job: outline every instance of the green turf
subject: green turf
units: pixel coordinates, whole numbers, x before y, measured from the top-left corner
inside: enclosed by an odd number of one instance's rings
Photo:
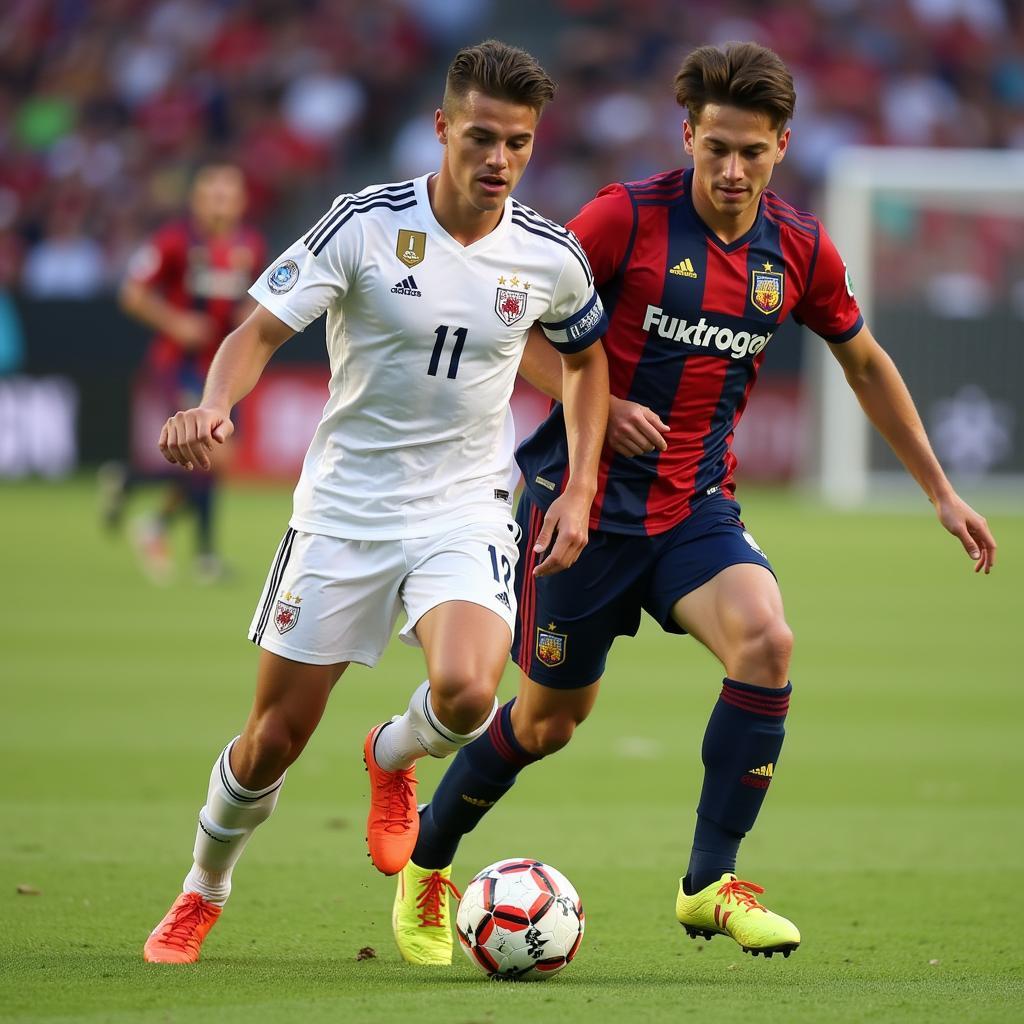
[[[401,964],[389,936],[392,884],[371,870],[363,852],[361,738],[371,723],[399,710],[421,674],[417,653],[394,644],[377,670],[353,669],[338,687],[322,728],[291,772],[278,812],[254,840],[235,875],[235,894],[196,968],[153,968],[140,961],[143,939],[170,902],[189,863],[194,824],[212,759],[241,723],[250,697],[255,654],[243,633],[289,509],[288,493],[235,489],[225,499],[224,539],[240,578],[228,585],[201,589],[185,578],[164,590],[142,582],[125,545],[97,535],[89,486],[8,484],[0,492],[5,531],[0,626],[0,1019],[29,1021],[439,1021],[456,1023],[517,1021],[1007,1021],[1024,1019],[1021,923],[1024,632],[1021,581],[1024,518],[992,516],[1002,547],[997,573],[977,579],[956,546],[927,515],[838,515],[775,494],[748,494],[746,518],[779,571],[797,643],[789,740],[760,825],[745,844],[740,868],[768,888],[767,901],[799,923],[805,943],[791,959],[751,960],[726,938],[698,944],[687,939],[672,917],[676,878],[685,861],[699,781],[699,739],[718,688],[719,668],[696,644],[645,627],[639,639],[619,641],[597,710],[568,750],[526,774],[504,805],[465,842],[455,871],[458,882],[489,861],[524,854],[547,859],[575,881],[587,906],[587,933],[578,959],[564,974],[542,985],[489,985],[458,952],[452,970],[422,971]],[[429,794],[441,766],[427,763],[420,773]],[[377,958],[356,962],[363,946],[375,947]]]

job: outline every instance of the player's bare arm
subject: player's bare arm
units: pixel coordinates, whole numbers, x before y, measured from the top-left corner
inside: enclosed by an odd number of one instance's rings
[[[159,449],[168,462],[180,465],[191,471],[197,466],[209,471],[212,445],[224,443],[234,430],[230,417],[232,407],[255,386],[272,354],[295,332],[262,306],[258,305],[248,318],[225,338],[211,365],[200,406],[177,413],[165,422],[159,440]]]
[[[166,300],[157,290],[137,280],[129,279],[122,285],[119,295],[119,303],[124,312],[145,325],[171,337],[186,351],[198,351],[214,341],[214,321],[206,314],[195,311],[177,308]]]
[[[891,358],[866,327],[847,342],[830,347],[867,416],[914,478],[935,507],[937,516],[944,527],[960,540],[969,556],[975,561],[975,571],[989,573],[995,564],[996,543],[984,518],[959,497],[946,476],[928,440],[924,427],[908,389]]]
[[[596,490],[597,472],[607,425],[608,409],[608,371],[606,354],[598,341],[579,353],[561,355],[561,392],[567,433],[570,475],[564,491],[549,507],[534,549],[539,555],[554,542],[550,552],[533,572],[536,577],[550,575],[572,566],[587,543],[589,514]]]
[[[670,429],[653,410],[641,404],[610,395],[606,436],[609,446],[616,452],[631,457],[657,450],[665,451],[668,446],[664,436]],[[519,372],[533,387],[557,401],[562,401],[562,374],[559,359],[546,340],[541,330],[535,326],[531,329]]]

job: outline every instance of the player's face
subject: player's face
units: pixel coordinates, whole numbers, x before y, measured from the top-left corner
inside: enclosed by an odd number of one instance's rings
[[[743,231],[753,223],[760,195],[769,183],[774,167],[784,158],[790,135],[788,128],[780,135],[765,113],[730,106],[709,103],[702,112],[698,123],[684,122],[684,148],[694,161],[694,200],[699,212],[712,227],[743,225]]]
[[[246,204],[246,192],[244,179],[241,172],[233,167],[210,167],[199,172],[192,189],[191,206],[194,219],[205,229],[211,231],[223,231],[234,227],[241,220]]]
[[[445,169],[456,191],[470,207],[482,213],[499,210],[520,179],[531,157],[538,115],[532,107],[499,99],[472,90],[454,104],[449,117],[441,109],[435,113],[435,126],[438,139],[445,147]]]

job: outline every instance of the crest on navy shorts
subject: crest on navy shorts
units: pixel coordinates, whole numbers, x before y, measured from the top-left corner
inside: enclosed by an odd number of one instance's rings
[[[555,632],[555,622],[550,622],[547,629],[537,628],[536,649],[536,656],[542,663],[550,667],[554,667],[561,664],[565,659],[567,638],[566,634]]]
[[[425,232],[406,229],[400,229],[397,236],[395,252],[400,261],[410,268],[417,266],[425,257],[425,249],[427,237]]]
[[[297,281],[299,274],[299,269],[295,261],[289,259],[279,264],[268,274],[267,283],[270,290],[276,294],[282,294],[290,290]]]
[[[775,312],[781,307],[783,300],[783,274],[779,272],[772,272],[772,264],[765,262],[763,270],[752,271],[751,300],[754,306],[764,314],[770,314]]]
[[[294,628],[297,623],[300,611],[299,603],[301,599],[293,598],[294,603],[281,599],[277,602],[274,613],[274,624],[280,635]],[[286,597],[293,597],[289,593]]]
[[[499,286],[496,290],[495,311],[499,317],[507,326],[511,326],[521,319],[525,315],[528,297],[527,292]]]

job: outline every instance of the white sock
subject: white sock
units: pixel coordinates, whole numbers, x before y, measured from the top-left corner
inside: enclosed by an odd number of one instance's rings
[[[452,732],[439,721],[431,703],[429,680],[425,681],[414,691],[405,714],[395,717],[378,733],[374,746],[374,757],[380,767],[387,771],[403,770],[411,766],[415,760],[428,755],[439,758],[446,757],[477,738],[487,729],[498,706],[496,697],[490,713],[479,727],[469,734],[463,735]]]
[[[232,871],[255,828],[269,817],[276,804],[285,775],[270,786],[260,790],[250,790],[240,785],[231,770],[229,756],[237,737],[220,753],[211,773],[206,804],[201,808],[193,853],[194,863],[183,883],[183,892],[196,892],[211,902],[223,906],[230,894]]]

